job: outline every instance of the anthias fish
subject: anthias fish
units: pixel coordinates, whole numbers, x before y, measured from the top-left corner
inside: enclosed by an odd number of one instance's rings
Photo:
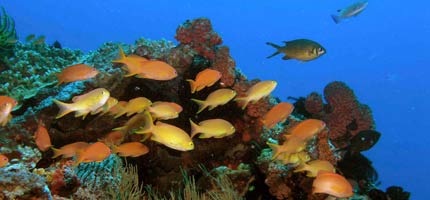
[[[336,24],[340,23],[341,21],[342,20],[348,18],[357,16],[362,12],[363,12],[366,7],[367,7],[368,3],[367,1],[359,1],[361,2],[357,2],[343,9],[338,10],[338,15],[331,15],[332,18]]]
[[[270,58],[275,56],[281,53],[285,54],[283,58],[281,58],[285,60],[292,59],[296,59],[302,61],[309,61],[318,58],[326,53],[326,51],[324,47],[318,43],[314,41],[306,39],[299,39],[295,40],[289,41],[284,41],[284,46],[277,45],[273,43],[267,42],[266,44],[271,46],[277,49],[277,51],[271,55],[266,58]]]
[[[205,87],[209,87],[215,84],[221,77],[222,76],[220,72],[215,70],[209,69],[205,69],[197,74],[195,80],[189,79],[186,80],[190,83],[191,93],[194,93],[199,91],[205,88]]]
[[[245,109],[249,102],[255,103],[261,99],[268,96],[274,90],[277,85],[276,81],[269,80],[267,81],[262,81],[257,83],[250,88],[248,90],[245,97],[238,97],[234,100],[237,101],[242,102],[242,109]]]

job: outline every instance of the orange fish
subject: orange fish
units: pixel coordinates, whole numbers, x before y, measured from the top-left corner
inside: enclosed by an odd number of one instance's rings
[[[68,144],[58,149],[51,147],[53,149],[54,155],[51,157],[53,158],[57,158],[55,157],[61,156],[64,158],[68,158],[72,157],[76,155],[84,150],[89,146],[89,144],[85,142],[76,142],[74,143]]]
[[[170,65],[162,61],[153,60],[149,60],[151,61],[144,62],[142,67],[140,73],[136,75],[136,77],[141,78],[156,80],[170,80],[176,78],[178,75],[176,70]]]
[[[188,79],[186,80],[190,83],[191,93],[194,93],[199,91],[205,88],[205,87],[209,87],[213,85],[221,78],[222,74],[218,71],[210,69],[206,69],[198,73],[195,79],[196,80]]]
[[[8,166],[6,165],[10,162],[9,161],[8,157],[2,154],[0,154],[0,168],[2,168],[6,166]]]
[[[108,145],[117,145],[121,144],[124,139],[125,135],[125,133],[121,131],[115,131],[108,133],[104,138],[99,141],[103,142]]]
[[[0,105],[8,102],[11,103],[11,104],[13,108],[17,106],[18,102],[13,98],[8,96],[0,96]]]
[[[4,126],[12,119],[12,115],[10,114],[12,111],[13,107],[11,103],[9,102],[5,102],[7,103],[0,104],[0,126]]]
[[[100,162],[104,160],[108,157],[110,156],[111,152],[110,148],[105,144],[101,142],[96,142],[94,143],[89,145],[85,150],[78,154],[78,156],[75,165],[77,165],[82,162]]]
[[[299,167],[298,167],[293,171],[296,172],[307,171],[307,176],[310,177],[316,177],[318,173],[318,172],[322,171],[331,172],[335,172],[335,169],[333,165],[329,162],[325,160],[314,160],[307,163],[301,163]]]
[[[131,157],[138,157],[143,155],[149,152],[149,151],[148,147],[143,144],[139,142],[128,142],[130,143],[125,143],[118,146],[114,146],[113,151],[114,153],[118,153],[120,155],[118,156]]]
[[[272,159],[274,159],[289,160],[291,155],[300,152],[304,150],[306,146],[306,141],[301,140],[296,138],[290,138],[281,145],[269,143],[266,144],[272,149]],[[277,156],[279,156],[282,155],[281,159]]]
[[[44,126],[39,124],[37,129],[34,135],[35,142],[39,150],[43,152],[47,151],[52,145],[48,131]]]
[[[148,99],[144,97],[136,97],[138,98],[131,99],[123,109],[116,115],[115,114],[115,118],[117,118],[125,114],[127,114],[127,118],[128,117],[136,113],[140,113],[144,111],[146,108],[152,104],[152,102]]]
[[[304,140],[308,140],[310,139],[315,135],[323,130],[326,126],[325,122],[315,119],[306,119],[293,127],[289,130],[290,134],[285,136],[287,139],[293,137],[300,138],[298,139]]]
[[[119,101],[116,105],[109,109],[109,114],[112,115],[117,115],[124,110],[124,109],[128,102],[126,101]]]
[[[120,63],[126,65],[122,69],[128,72],[125,76],[126,77],[133,76],[137,74],[141,73],[144,61],[145,62],[149,60],[147,59],[136,55],[132,55],[126,56],[122,48],[120,46],[119,48],[119,59],[112,61],[114,63]]]
[[[266,128],[270,129],[274,127],[277,123],[281,122],[281,123],[285,122],[288,117],[292,112],[294,108],[295,107],[291,104],[286,102],[281,102],[270,109],[265,115],[262,120],[263,123]]]
[[[313,194],[316,193],[323,193],[331,195],[338,198],[345,198],[353,196],[353,189],[350,183],[342,176],[338,174],[331,172],[324,172],[320,171],[316,177],[313,182]]]
[[[59,85],[63,83],[68,83],[77,81],[86,80],[95,77],[99,72],[98,70],[85,64],[77,64],[64,68],[61,73],[56,74],[58,81],[57,85]]]
[[[167,102],[157,101],[159,102],[154,102],[150,107],[149,105],[148,110],[151,114],[154,119],[163,120],[173,119],[178,117],[179,113],[181,112],[183,108],[179,105],[173,102]]]

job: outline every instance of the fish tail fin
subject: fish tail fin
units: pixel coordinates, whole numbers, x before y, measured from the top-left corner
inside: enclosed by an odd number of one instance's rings
[[[192,138],[200,132],[199,127],[200,126],[195,123],[190,119],[189,120],[189,121],[191,125],[191,138]]]
[[[53,159],[58,157],[62,155],[61,153],[62,153],[60,149],[55,148],[51,146],[52,151],[53,149],[54,155],[52,157]]]
[[[194,99],[190,99],[195,102],[199,105],[199,109],[196,114],[198,114],[204,110],[207,106],[205,102],[206,101]]]
[[[118,146],[114,145],[111,146],[112,150],[113,155],[114,154],[118,153]]]
[[[55,99],[53,101],[60,109],[59,113],[57,114],[56,119],[58,119],[69,113],[74,111],[73,106],[73,104],[69,104],[59,101]]]
[[[112,61],[112,62],[117,63],[121,63],[126,57],[124,51],[120,45],[119,47],[119,58],[117,59]]]
[[[249,102],[247,98],[248,97],[238,97],[240,98],[235,98],[234,102],[235,101],[243,102],[243,104],[241,108],[243,111],[245,109]]]
[[[279,150],[280,146],[280,145],[267,142],[266,144],[272,149],[272,159],[274,159],[279,156],[280,152]]]
[[[149,134],[153,131],[154,125],[153,120],[151,114],[147,111],[145,111],[144,114],[144,126],[140,129],[136,131],[135,132],[135,133],[140,134]]]
[[[336,24],[339,24],[341,20],[339,16],[333,15],[331,15],[331,16],[333,20]]]
[[[195,93],[196,89],[197,89],[195,83],[195,81],[191,79],[187,79],[186,82],[187,80],[190,84],[191,92],[192,94]]]
[[[270,42],[266,42],[266,44],[273,47],[277,49],[278,50],[271,55],[266,58],[271,58],[281,53],[279,50],[280,47],[281,49],[281,46],[275,44]]]

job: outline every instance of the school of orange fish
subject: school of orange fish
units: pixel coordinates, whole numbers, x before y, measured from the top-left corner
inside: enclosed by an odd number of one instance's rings
[[[35,142],[40,151],[44,152],[52,149],[54,153],[53,159],[60,156],[64,158],[76,157],[75,165],[84,162],[101,162],[113,153],[123,156],[137,157],[149,153],[149,148],[142,143],[146,138],[176,150],[187,151],[194,149],[193,139],[197,134],[200,139],[213,138],[222,138],[235,133],[235,127],[229,122],[223,119],[210,119],[196,123],[190,119],[191,132],[190,134],[178,127],[162,122],[164,120],[177,118],[182,109],[177,103],[161,101],[154,102],[144,97],[138,97],[127,101],[120,101],[110,96],[109,91],[103,88],[98,88],[83,94],[72,98],[71,103],[67,103],[56,100],[53,101],[60,109],[56,119],[75,111],[75,116],[84,119],[88,114],[95,115],[109,114],[116,118],[125,115],[130,118],[122,127],[118,127],[97,142],[91,144],[84,142],[76,142],[57,149],[51,143],[48,131],[41,121],[34,135]],[[297,166],[295,172],[306,171],[308,177],[316,177],[313,183],[314,193],[325,193],[339,198],[353,196],[352,185],[342,176],[335,173],[335,169],[328,161],[320,160],[311,161],[305,150],[308,141],[326,127],[325,122],[314,119],[309,119],[301,122],[289,130],[289,134],[285,135],[286,140],[282,145],[267,143],[272,150],[272,158],[287,164],[293,164]],[[209,94],[205,100],[190,99],[199,105],[198,114],[208,108],[209,111],[234,100],[244,109],[250,103],[254,103],[267,96],[274,90],[277,84],[275,81],[261,81],[249,88],[244,97],[236,97],[236,91],[228,88],[219,89]],[[125,77],[134,76],[140,78],[165,81],[173,79],[178,75],[175,68],[164,62],[155,60],[151,60],[135,55],[126,56],[120,47],[120,58],[111,62],[122,64],[122,68],[126,73]],[[96,68],[83,64],[78,64],[65,68],[58,76],[58,85],[93,78],[100,72]],[[282,102],[269,109],[261,121],[266,128],[271,129],[278,123],[285,122],[294,109],[293,104]],[[220,72],[210,69],[205,69],[197,74],[195,80],[188,80],[192,93],[198,92],[205,88],[213,85],[223,76]],[[12,119],[11,112],[18,102],[10,97],[0,95],[0,125],[4,126]],[[145,134],[144,139],[140,142],[133,142],[123,143],[125,134]],[[0,155],[0,168],[8,165],[8,158],[4,155]]]

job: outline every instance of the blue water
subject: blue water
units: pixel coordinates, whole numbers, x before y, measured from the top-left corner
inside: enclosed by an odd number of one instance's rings
[[[337,9],[344,7],[355,1],[317,1],[313,0],[265,1],[234,1],[229,0],[207,1],[174,1],[162,0],[154,1],[136,0],[132,1],[104,0],[95,1],[64,0],[60,1],[48,0],[29,1],[19,0],[0,0],[0,3],[15,20],[18,33],[21,39],[30,34],[45,35],[49,44],[58,39],[64,47],[81,49],[87,51],[94,50],[106,41],[133,43],[139,37],[154,39],[163,38],[174,41],[176,27],[186,20],[202,16],[210,18],[215,30],[222,36],[225,45],[229,46],[238,66],[249,78],[272,79],[279,82],[274,94],[285,100],[289,96],[304,96],[313,91],[321,92],[326,84],[334,80],[344,81],[354,90],[360,101],[369,105],[372,109],[377,125],[377,130],[383,134],[378,144],[365,154],[373,161],[382,182],[381,189],[394,185],[400,185],[412,193],[411,199],[425,199],[429,188],[430,168],[429,130],[430,126],[430,82],[428,77],[430,73],[430,4],[423,1],[407,1],[369,0],[369,6],[359,17],[335,25],[330,17]],[[303,63],[294,60],[284,61],[279,56],[271,59],[264,58],[273,53],[274,49],[264,44],[268,41],[276,43],[299,38],[308,38],[321,43],[327,50],[327,54],[314,61]]]

